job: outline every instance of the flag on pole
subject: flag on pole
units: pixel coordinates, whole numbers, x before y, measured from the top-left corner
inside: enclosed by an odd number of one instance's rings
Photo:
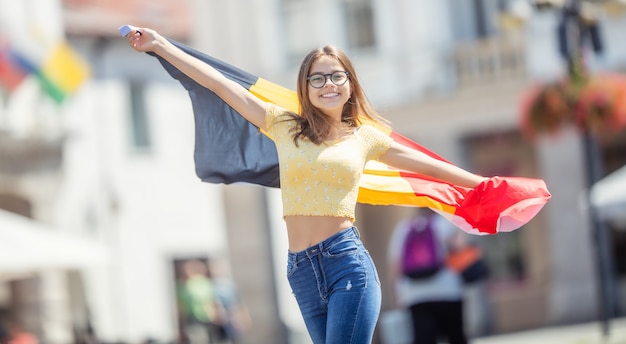
[[[55,102],[60,104],[69,96],[75,93],[83,83],[90,76],[90,67],[71,47],[67,42],[62,41],[55,44],[43,54],[35,56],[31,56],[15,51],[13,55],[20,68],[38,79],[42,88]]]
[[[0,22],[2,26],[0,33],[0,67],[2,71],[1,81],[3,86],[10,91],[14,90],[24,77],[32,76],[37,79],[43,92],[59,104],[75,93],[90,76],[90,66],[69,44],[64,36],[62,10],[55,2],[38,1],[36,5],[21,1],[0,1]]]
[[[544,182],[538,179],[513,177],[493,177],[472,189],[457,186],[422,175],[392,168],[378,161],[369,161],[366,166],[360,185],[358,202],[375,205],[398,205],[428,207],[442,215],[464,231],[474,234],[491,234],[515,230],[530,221],[548,201],[551,196]],[[273,141],[209,90],[195,82],[159,56],[151,53],[172,77],[180,82],[188,92],[192,102],[195,124],[195,149],[194,156],[197,176],[205,182],[222,183],[246,182],[271,187],[280,187],[277,153]],[[297,113],[299,108],[296,92],[273,83],[177,42],[171,41],[179,48],[212,66],[229,78],[237,82],[262,100],[270,102]],[[393,140],[443,161],[446,160],[411,140],[391,130],[382,128]]]
[[[9,92],[13,92],[27,76],[27,72],[21,68],[17,61],[17,59],[13,48],[9,45],[8,41],[4,36],[0,34],[0,85]]]

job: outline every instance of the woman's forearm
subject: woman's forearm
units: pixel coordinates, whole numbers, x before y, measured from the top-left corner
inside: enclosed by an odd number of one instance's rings
[[[220,86],[226,78],[218,71],[209,65],[198,59],[184,52],[169,41],[163,37],[159,37],[155,43],[154,53],[155,53],[170,63],[175,67],[195,81],[199,84],[217,93],[219,92]]]

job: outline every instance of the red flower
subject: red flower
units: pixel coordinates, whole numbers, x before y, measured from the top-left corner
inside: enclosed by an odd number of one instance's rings
[[[582,129],[587,129],[596,134],[604,134],[615,133],[626,127],[626,77],[615,74],[593,77],[583,84],[579,86],[568,80],[557,82],[553,82],[531,87],[522,99],[521,108],[521,127],[526,134],[532,137],[540,133],[556,133],[563,125],[574,124]]]

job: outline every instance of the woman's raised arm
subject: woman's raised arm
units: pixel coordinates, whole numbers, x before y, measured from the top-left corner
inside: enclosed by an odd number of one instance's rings
[[[254,125],[265,130],[265,103],[239,84],[225,77],[222,73],[200,60],[186,53],[175,46],[165,38],[152,29],[146,28],[137,28],[128,33],[125,37],[132,48],[139,52],[152,52],[160,56],[196,82],[212,91]]]

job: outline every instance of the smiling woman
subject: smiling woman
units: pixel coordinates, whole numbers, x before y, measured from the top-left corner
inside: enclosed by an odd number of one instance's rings
[[[500,199],[494,204],[476,205],[477,198],[467,199],[468,189],[418,174],[393,168],[379,161],[367,161],[360,181],[358,203],[377,205],[402,205],[428,207],[438,212],[463,230],[472,233],[495,233],[515,230],[534,217],[549,199],[549,194],[543,181],[534,179],[500,178],[499,182],[491,185],[497,189],[508,188],[501,194],[516,194],[521,197],[504,202]],[[194,111],[196,147],[194,151],[196,173],[203,182],[228,184],[242,182],[272,187],[279,187],[278,159],[275,144],[267,135],[267,131],[261,130],[264,135],[259,135],[259,129],[247,120],[214,93],[202,86],[161,57],[154,55],[173,78],[178,80],[189,93]],[[295,113],[299,111],[300,107],[297,93],[177,42],[170,42],[186,53],[199,59],[248,90],[253,95]],[[386,133],[397,143],[449,164],[444,158],[384,126],[363,118],[362,122],[373,126]],[[464,209],[483,209],[477,213],[464,211]],[[485,209],[491,209],[493,213],[486,214]],[[526,206],[518,206],[521,199]],[[237,135],[223,135],[230,132]]]
[[[206,121],[203,114],[209,101],[233,117],[241,116],[234,125],[216,126],[221,134],[206,136],[230,137],[237,141],[263,137],[255,133],[257,128],[272,139],[277,151],[280,186],[283,203],[283,214],[288,234],[288,279],[313,343],[366,343],[372,340],[381,305],[381,291],[377,271],[355,225],[355,208],[362,195],[379,204],[402,204],[428,206],[444,215],[459,216],[462,220],[454,222],[465,230],[486,233],[514,230],[534,217],[550,197],[543,181],[519,178],[485,177],[463,170],[393,133],[386,120],[379,115],[367,98],[351,61],[342,50],[330,45],[311,50],[302,61],[297,80],[297,101],[281,88],[167,39],[149,28],[132,28],[122,33],[133,50],[154,54],[172,76],[180,80],[190,92],[197,121]],[[382,179],[422,180],[420,185],[408,184],[406,198],[393,197],[403,193],[386,184],[376,198],[362,189],[371,162],[385,165],[385,169],[378,168],[378,186]],[[227,154],[218,157],[218,165],[230,160]],[[215,145],[199,145],[209,149],[219,146],[233,151],[219,142]],[[441,201],[447,197],[455,198],[445,206]],[[430,192],[439,187],[451,192]],[[256,156],[252,162],[263,161],[264,156]],[[219,117],[223,114],[219,111],[207,117]],[[240,137],[241,131],[256,134]],[[242,126],[241,117],[250,123]],[[383,195],[390,190],[393,196]]]

